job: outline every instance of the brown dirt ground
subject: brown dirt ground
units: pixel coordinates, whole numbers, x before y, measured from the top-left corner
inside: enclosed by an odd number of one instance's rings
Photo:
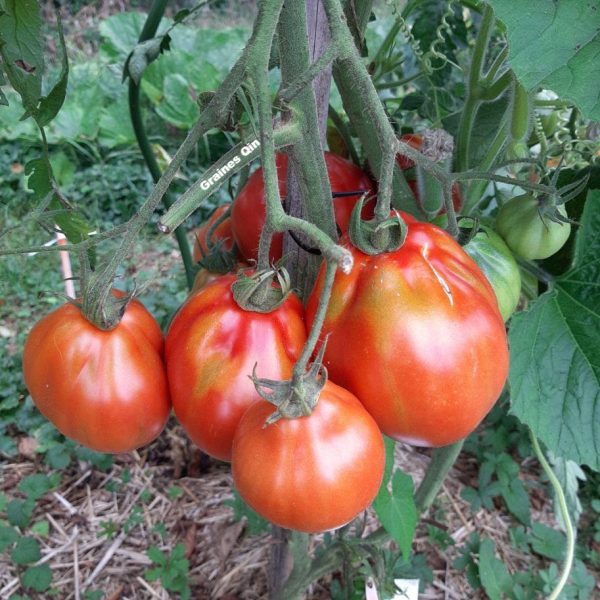
[[[42,547],[42,563],[49,563],[53,572],[53,585],[58,591],[54,598],[61,600],[79,600],[86,589],[102,589],[109,600],[173,599],[158,582],[148,583],[142,576],[151,563],[145,552],[152,543],[167,551],[180,541],[184,544],[190,563],[190,578],[193,599],[253,600],[267,597],[266,576],[269,559],[270,536],[245,536],[244,522],[235,523],[232,509],[223,502],[231,497],[231,473],[228,465],[214,461],[202,464],[199,453],[188,441],[180,426],[172,422],[160,438],[147,448],[129,455],[117,455],[113,470],[104,473],[81,462],[65,472],[59,489],[49,492],[37,503],[34,520],[47,520],[50,526],[49,536],[38,538]],[[515,524],[500,504],[495,510],[472,514],[468,505],[460,496],[461,487],[476,480],[477,464],[463,453],[445,482],[437,504],[445,513],[443,524],[458,546],[475,530],[490,537],[496,542],[499,557],[511,571],[545,568],[545,563],[535,557],[522,555],[510,545],[507,529]],[[429,565],[434,569],[434,582],[420,598],[428,600],[486,598],[470,588],[463,573],[454,569],[451,565],[458,552],[455,545],[444,551],[427,540],[426,524],[420,524],[413,548],[427,555]],[[45,468],[26,440],[21,440],[19,460],[3,466],[0,489],[10,495],[24,476]],[[395,462],[418,482],[429,460],[425,452],[399,444]],[[0,598],[7,598],[21,590],[17,573],[5,555],[0,555]],[[111,540],[102,536],[101,524],[111,520],[118,525],[125,523],[136,505],[143,506],[142,521],[126,534],[120,526]],[[532,519],[556,526],[548,499],[534,495]],[[326,599],[330,578],[325,578],[309,589],[306,598]],[[523,465],[524,478],[537,477],[537,465],[533,460]],[[159,523],[164,523],[168,534],[164,543],[153,529]],[[368,512],[367,531],[377,526],[374,516]],[[151,500],[143,502],[139,498],[145,489],[151,493]],[[175,498],[168,492],[173,485],[181,490]],[[127,471],[131,477],[125,483],[121,478]],[[117,483],[117,490],[112,492],[110,482]]]

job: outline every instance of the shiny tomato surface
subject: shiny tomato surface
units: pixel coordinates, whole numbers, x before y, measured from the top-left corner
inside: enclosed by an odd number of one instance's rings
[[[433,225],[407,219],[408,234],[404,245],[398,251],[369,256],[350,246],[347,238],[341,242],[351,248],[355,263],[350,275],[337,272],[322,334],[331,333],[324,356],[331,380],[348,389],[360,399],[385,434],[395,439],[420,446],[441,446],[453,443],[469,434],[490,410],[501,392],[508,371],[508,349],[504,325],[493,290],[476,264],[447,233]],[[324,278],[323,267],[307,307],[307,325],[312,324]]]
[[[265,197],[262,167],[253,172],[233,203],[232,210],[232,228],[235,241],[242,256],[247,260],[256,259],[261,230],[265,221]],[[351,162],[330,152],[325,152],[325,159],[332,193],[346,192],[363,190],[369,194],[373,193],[373,183],[363,171]],[[336,221],[342,233],[347,230],[353,208],[362,194],[360,193],[350,196],[333,198]],[[280,197],[284,198],[287,192],[287,179],[288,155],[279,152],[276,156],[276,163]],[[277,261],[282,256],[283,235],[279,233],[274,235],[271,248],[271,261]],[[369,204],[364,214],[373,208]]]
[[[117,453],[130,451],[148,443],[158,436],[166,423],[170,410],[168,387],[162,356],[163,348],[163,336],[157,323],[140,302],[134,300],[129,303],[119,324],[110,331],[100,330],[86,320],[77,306],[65,304],[41,319],[34,327],[26,340],[23,357],[24,379],[36,406],[64,435],[96,451]]]
[[[303,308],[298,298],[291,293],[282,306],[267,314],[245,311],[234,302],[230,288],[235,279],[235,275],[223,275],[189,298],[175,316],[167,334],[166,345],[166,358],[169,382],[175,413],[193,442],[205,452],[220,460],[230,460],[233,435],[238,422],[245,410],[259,398],[250,377],[256,364],[257,377],[280,379],[290,378],[294,364],[301,352],[306,339]]]
[[[207,242],[207,236],[210,228],[229,208],[231,204],[225,204],[216,208],[207,221],[194,231],[194,237],[193,258],[194,262],[198,262],[209,252]],[[231,219],[227,218],[219,224],[214,231],[211,240],[212,244],[222,241],[223,249],[227,251],[231,251],[233,244],[233,235],[231,229]]]
[[[382,480],[385,457],[382,435],[373,419],[351,393],[328,381],[311,416],[294,419],[282,419],[264,428],[265,420],[274,410],[274,406],[262,400],[250,407],[241,420],[234,439],[232,469],[235,486],[246,502],[263,517],[282,527],[307,532],[318,532],[337,528],[350,521],[368,507],[377,493]]]

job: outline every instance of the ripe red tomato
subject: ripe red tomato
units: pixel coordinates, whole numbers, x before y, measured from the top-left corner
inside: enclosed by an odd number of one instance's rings
[[[216,208],[207,221],[194,231],[194,236],[193,259],[195,263],[202,259],[203,255],[208,253],[207,239],[207,235],[210,228],[215,222],[219,218],[228,210],[231,204],[225,204]],[[224,250],[231,251],[233,244],[233,236],[231,228],[231,219],[227,218],[217,226],[212,236],[212,242],[215,243],[220,240],[222,241]]]
[[[382,480],[385,457],[382,436],[376,424],[357,399],[348,391],[328,381],[311,416],[294,419],[282,419],[264,428],[265,420],[275,410],[272,405],[264,401],[253,404],[243,416],[236,432],[233,447],[232,469],[235,486],[246,502],[263,517],[282,527],[307,532],[319,532],[339,527],[350,521],[368,507],[377,493]]]
[[[265,206],[264,183],[262,177],[262,168],[258,168],[250,177],[234,201],[232,208],[232,230],[235,241],[242,256],[247,260],[256,259],[260,236],[265,220]],[[365,173],[350,161],[329,152],[325,152],[325,160],[331,187],[333,193],[364,190],[369,194],[373,193],[373,183]],[[334,209],[337,224],[342,232],[347,231],[352,211],[361,194],[334,198]],[[280,196],[283,198],[287,192],[287,177],[288,159],[287,154],[277,153],[276,162]],[[283,234],[278,233],[273,236],[270,256],[273,263],[282,257]],[[372,215],[372,206],[368,205],[363,214],[367,216]]]
[[[150,442],[160,434],[171,410],[163,356],[163,336],[157,323],[140,302],[134,300],[129,303],[119,324],[110,331],[100,330],[85,319],[80,309],[71,304],[65,304],[41,319],[33,328],[26,340],[23,357],[24,379],[36,406],[64,435],[96,451],[114,453],[131,451]]]
[[[223,275],[189,298],[173,319],[166,338],[166,359],[169,382],[175,413],[193,442],[209,455],[222,460],[230,460],[233,435],[238,422],[245,410],[260,397],[249,377],[256,363],[258,376],[274,379],[288,379],[307,339],[302,304],[292,293],[281,306],[272,312],[264,314],[242,310],[234,301],[230,288],[235,279],[235,275]]]
[[[407,218],[408,230],[406,241],[399,250],[370,257],[350,246],[347,238],[341,241],[352,250],[355,263],[350,275],[337,272],[322,335],[330,333],[325,355],[325,364],[333,381],[347,388],[360,399],[385,434],[398,440],[421,446],[443,446],[460,440],[474,429],[492,407],[502,390],[508,371],[508,350],[504,325],[493,290],[476,264],[447,233],[435,226]],[[307,324],[312,325],[324,277],[323,267],[307,306]]]

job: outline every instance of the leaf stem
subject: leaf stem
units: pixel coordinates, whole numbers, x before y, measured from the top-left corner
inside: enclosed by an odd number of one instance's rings
[[[575,533],[569,513],[564,492],[554,472],[548,463],[541,449],[538,440],[530,428],[530,435],[534,451],[539,461],[555,492],[562,518],[565,525],[565,529],[567,540],[567,545],[564,563],[562,567],[560,579],[554,589],[546,600],[557,600],[567,583],[572,568],[575,551]]]

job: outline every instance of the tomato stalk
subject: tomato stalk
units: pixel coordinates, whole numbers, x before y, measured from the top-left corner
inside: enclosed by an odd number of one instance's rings
[[[133,77],[129,77],[129,86],[128,90],[130,115],[134,132],[141,152],[154,182],[157,183],[161,176],[161,170],[148,139],[142,117],[140,101],[140,87]],[[137,43],[146,41],[154,37],[164,13],[168,0],[155,0],[151,8]],[[188,289],[192,288],[194,280],[194,267],[190,247],[184,229],[178,227],[174,232],[180,251],[186,275]],[[173,200],[168,192],[163,196],[163,202],[167,210],[173,204]]]
[[[554,589],[548,597],[548,600],[557,600],[561,593],[567,583],[572,568],[575,552],[575,534],[572,522],[570,517],[565,495],[560,483],[554,472],[548,463],[541,449],[538,441],[532,430],[530,430],[530,437],[534,451],[542,467],[552,486],[555,493],[561,515],[564,523],[567,540],[567,545],[565,555],[565,560],[561,570],[560,578]]]
[[[354,40],[348,30],[346,19],[354,21],[354,13],[343,18],[338,9],[336,19],[328,15],[333,36],[338,32],[338,37],[344,42],[344,51],[334,63],[333,72],[335,82],[342,98],[344,109],[361,142],[371,168],[376,173],[381,173],[382,163],[386,160],[387,168],[392,169],[392,185],[391,198],[396,206],[416,214],[418,207],[413,193],[400,169],[393,167],[395,133],[388,120],[376,90],[364,65],[356,49]],[[369,15],[373,3],[369,0],[356,3],[355,14]],[[356,34],[362,38],[368,19],[363,18],[356,22]],[[386,202],[389,209],[390,196],[381,200],[380,213],[381,215]],[[334,1],[330,4],[339,7],[339,3]],[[371,106],[370,111],[365,111],[365,106]],[[390,156],[393,162],[389,166]]]

